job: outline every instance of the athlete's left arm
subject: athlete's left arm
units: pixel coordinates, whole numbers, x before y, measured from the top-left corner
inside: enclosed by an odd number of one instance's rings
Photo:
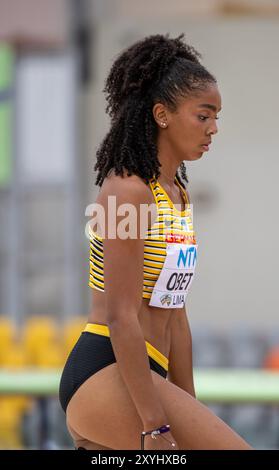
[[[170,321],[171,337],[169,360],[168,380],[186,391],[190,394],[195,397],[195,391],[193,377],[192,348],[192,338],[189,323],[187,318],[186,308],[173,309],[172,316]]]

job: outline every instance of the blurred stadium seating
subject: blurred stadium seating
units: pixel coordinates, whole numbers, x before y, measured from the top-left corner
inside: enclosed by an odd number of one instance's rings
[[[36,367],[41,368],[62,368],[71,349],[81,332],[86,322],[86,317],[77,317],[60,326],[54,319],[40,315],[29,317],[21,331],[17,330],[8,316],[1,315],[0,320],[0,368],[7,370],[17,370]],[[37,401],[33,398],[22,396],[0,396],[0,448],[4,449],[21,448],[38,448],[38,437],[36,429],[38,416]],[[49,398],[48,403],[48,416],[50,431],[53,435],[53,442],[58,441],[61,446],[71,446],[71,441],[66,431],[63,412],[56,398]],[[56,448],[50,440],[49,448]]]

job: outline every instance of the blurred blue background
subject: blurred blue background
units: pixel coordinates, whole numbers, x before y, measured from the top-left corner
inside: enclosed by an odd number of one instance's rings
[[[85,208],[96,199],[94,166],[96,149],[108,129],[109,121],[105,113],[104,80],[117,54],[135,41],[149,34],[168,33],[174,37],[184,32],[187,41],[201,52],[204,64],[217,78],[224,105],[218,122],[219,132],[210,151],[199,161],[186,163],[199,251],[199,261],[187,308],[192,329],[194,366],[198,368],[243,368],[279,370],[278,262],[279,252],[276,248],[279,236],[278,207],[278,136],[279,78],[278,46],[279,40],[279,0],[172,0],[143,0],[139,2],[124,0],[0,0],[0,362],[1,371],[50,370],[62,367],[69,351],[81,331],[91,307],[91,292],[87,285],[89,274],[89,244],[84,232],[86,223]],[[64,414],[55,396],[43,401],[27,396],[8,396],[2,392],[0,399],[0,448],[72,448],[72,442],[66,430]],[[278,404],[209,404],[215,412],[257,448],[279,448]],[[42,436],[38,431],[43,421],[46,426]]]

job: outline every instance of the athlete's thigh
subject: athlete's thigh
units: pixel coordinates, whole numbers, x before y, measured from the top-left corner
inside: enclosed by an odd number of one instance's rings
[[[74,430],[87,440],[99,443],[112,449],[140,449],[140,434],[143,429],[141,420],[119,371],[117,363],[114,363],[99,371],[82,384],[70,401],[67,410],[67,421]],[[151,371],[153,381],[158,393],[158,398],[161,402],[171,427],[172,433],[177,442],[180,449],[249,449],[248,444],[220,419],[216,416],[205,406],[186,392],[163,378],[155,372]]]
[[[219,450],[223,449],[240,450],[246,450],[251,449],[250,445],[240,436],[234,431],[222,420],[214,414],[211,410],[185,391],[170,382],[164,382],[159,376],[154,376],[154,380],[159,396],[168,418],[171,429],[180,449],[197,450]]]

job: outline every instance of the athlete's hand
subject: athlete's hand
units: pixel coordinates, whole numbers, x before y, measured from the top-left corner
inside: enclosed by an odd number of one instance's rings
[[[156,435],[156,439],[152,438],[151,435],[146,435],[144,439],[144,450],[179,450],[179,449],[178,445],[170,431],[168,432]],[[175,445],[174,447],[172,444],[173,442]]]

